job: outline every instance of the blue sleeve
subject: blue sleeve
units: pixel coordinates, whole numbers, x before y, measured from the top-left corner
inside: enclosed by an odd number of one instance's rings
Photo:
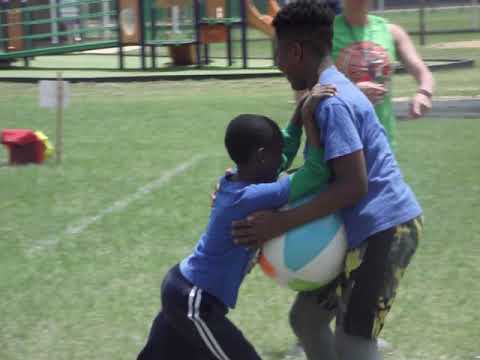
[[[246,211],[251,212],[262,210],[275,209],[282,207],[288,203],[290,192],[290,180],[289,176],[284,176],[277,181],[272,183],[255,184],[247,187],[241,199],[242,206]]]
[[[353,153],[364,148],[354,121],[353,116],[345,105],[337,103],[332,103],[317,107],[316,116],[316,121],[321,133],[321,139],[323,143],[325,152],[324,159],[326,161]]]

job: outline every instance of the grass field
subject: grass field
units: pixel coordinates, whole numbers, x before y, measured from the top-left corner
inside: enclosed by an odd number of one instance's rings
[[[65,162],[58,168],[51,161],[41,167],[0,167],[0,319],[0,360],[32,359],[132,359],[144,343],[151,320],[159,308],[159,283],[166,270],[190,251],[207,221],[210,190],[229,163],[222,146],[224,128],[229,119],[241,112],[263,113],[284,124],[292,110],[290,89],[284,79],[269,80],[176,82],[118,85],[72,85],[73,97],[65,119]],[[420,249],[407,275],[383,336],[391,345],[386,354],[387,360],[422,359],[466,360],[480,356],[477,336],[480,332],[479,246],[480,176],[478,141],[480,114],[478,120],[439,121],[433,120],[400,123],[399,159],[408,180],[415,190],[425,210],[426,230]],[[295,341],[286,320],[293,293],[276,287],[256,269],[243,286],[239,306],[231,315],[267,360],[281,359]],[[38,108],[36,86],[0,84],[0,127],[28,127],[43,130],[53,138],[54,113]],[[478,82],[469,81],[469,72],[456,71],[439,74],[439,91],[443,94],[462,93],[461,88],[470,86],[469,94],[480,94]],[[401,75],[397,82],[398,96],[412,93],[411,82]],[[7,154],[0,150],[0,163]]]
[[[65,138],[65,162],[58,168],[50,161],[43,167],[0,168],[0,360],[32,359],[40,360],[89,359],[133,359],[143,344],[151,321],[159,306],[159,283],[166,270],[190,251],[207,221],[210,190],[229,163],[222,146],[224,128],[229,119],[241,112],[255,112],[268,115],[284,124],[292,110],[291,93],[284,79],[240,81],[198,81],[94,85],[74,84],[72,103],[66,113]],[[386,360],[473,360],[479,357],[480,316],[477,308],[480,301],[480,271],[477,265],[480,254],[480,210],[479,119],[430,120],[399,123],[399,160],[425,211],[426,231],[416,258],[406,277],[382,337],[392,345],[386,351]],[[243,286],[239,306],[231,315],[257,347],[265,360],[281,360],[294,341],[286,319],[293,293],[275,287],[256,269]],[[54,113],[37,107],[37,86],[0,83],[0,127],[26,127],[43,130],[53,139]],[[437,95],[480,95],[480,72],[478,66],[471,69],[436,73]],[[39,58],[40,67],[62,66],[63,61],[74,66],[107,67],[99,57],[70,56],[66,59]],[[429,58],[470,57],[480,60],[478,49],[442,50],[425,47],[419,51]],[[395,96],[409,96],[415,91],[412,79],[404,74],[395,78]],[[432,42],[478,39],[478,34],[434,36]],[[269,41],[252,42],[254,56],[270,55]],[[6,162],[6,152],[0,148],[0,163]],[[212,51],[223,54],[223,48],[218,47]]]

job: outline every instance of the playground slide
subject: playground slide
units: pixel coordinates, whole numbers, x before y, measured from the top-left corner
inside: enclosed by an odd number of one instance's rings
[[[246,0],[247,12],[247,16],[248,24],[253,27],[259,30],[270,37],[274,37],[274,30],[271,24],[276,13],[280,10],[280,6],[278,4],[276,0],[269,0],[269,15],[264,15],[260,13],[254,4],[252,0]]]

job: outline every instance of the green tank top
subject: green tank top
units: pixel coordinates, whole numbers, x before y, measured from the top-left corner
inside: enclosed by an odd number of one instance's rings
[[[387,21],[381,17],[368,15],[368,25],[361,27],[353,27],[347,23],[343,15],[335,17],[333,48],[332,55],[338,69],[354,82],[369,81],[384,84],[387,89],[387,93],[383,101],[375,106],[376,112],[387,133],[392,148],[396,148],[396,121],[392,101],[392,76],[394,72],[394,64],[396,60],[396,53],[394,40]]]

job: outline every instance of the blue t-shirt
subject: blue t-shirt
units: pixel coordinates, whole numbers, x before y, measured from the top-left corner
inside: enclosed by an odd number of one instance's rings
[[[333,66],[322,72],[319,80],[320,84],[336,84],[338,95],[321,102],[315,111],[316,122],[320,130],[320,135],[324,148],[324,160],[327,161],[363,150],[366,162],[368,181],[368,193],[361,201],[351,208],[343,209],[341,213],[345,224],[350,247],[356,247],[372,235],[408,221],[420,215],[422,211],[412,191],[404,180],[394,155],[391,149],[384,129],[379,120],[371,103],[357,87]]]
[[[231,234],[233,221],[243,219],[255,211],[279,208],[287,204],[290,190],[290,178],[286,176],[273,183],[261,184],[254,184],[232,181],[225,177],[220,179],[220,185],[206,231],[201,236],[192,254],[180,263],[180,270],[184,277],[193,284],[201,288],[217,298],[230,308],[234,308],[237,300],[239,288],[254,254],[251,250],[241,246],[235,245]]]

